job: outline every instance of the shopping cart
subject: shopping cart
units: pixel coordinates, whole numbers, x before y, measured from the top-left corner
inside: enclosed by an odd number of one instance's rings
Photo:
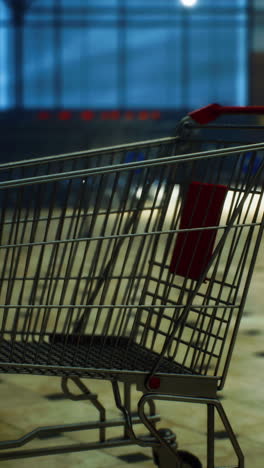
[[[160,467],[201,467],[199,460],[192,454],[178,450],[174,434],[170,431],[157,429],[156,401],[186,402],[204,404],[208,408],[207,447],[207,468],[214,468],[214,413],[218,412],[238,459],[238,468],[244,468],[243,454],[217,395],[224,385],[264,228],[263,208],[264,198],[264,143],[234,146],[227,140],[224,147],[204,151],[205,140],[201,140],[202,151],[195,153],[186,152],[186,145],[193,143],[190,137],[178,135],[173,138],[0,165],[1,238],[0,255],[1,334],[0,367],[2,373],[60,376],[64,393],[73,400],[89,399],[99,413],[99,420],[94,422],[38,428],[18,440],[0,442],[2,460],[126,445],[133,443],[152,448],[155,463]],[[86,430],[99,428],[99,436],[96,442],[65,446],[19,450],[23,445],[42,434]],[[82,379],[105,379],[111,382],[116,405],[123,416],[118,420],[107,419],[105,409],[95,395],[88,390]],[[131,385],[142,392],[136,415],[131,412]],[[108,431],[117,426],[125,430],[119,439],[108,438]],[[136,435],[136,427],[143,423],[147,430],[145,435]],[[69,389],[73,383],[81,392],[78,396]]]

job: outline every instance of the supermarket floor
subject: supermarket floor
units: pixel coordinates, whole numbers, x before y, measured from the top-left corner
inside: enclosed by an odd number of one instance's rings
[[[264,303],[263,285],[264,281],[264,257],[260,253],[239,334],[226,385],[221,395],[222,402],[245,455],[246,467],[262,468],[264,453],[264,432],[263,428],[264,404],[263,378],[264,374],[264,317],[263,313]],[[40,426],[91,421],[97,419],[96,410],[87,402],[76,402],[65,399],[61,392],[59,379],[47,377],[7,375],[1,374],[0,379],[0,393],[1,405],[0,440],[16,439]],[[141,467],[149,468],[154,466],[151,456],[151,450],[136,446],[125,446],[125,447],[49,456],[19,460],[0,461],[0,466],[4,468],[23,468],[27,467],[50,468],[86,467],[101,468],[105,466],[114,467]],[[167,427],[175,431],[180,448],[190,451],[199,457],[205,468],[206,424],[205,408],[199,405],[172,403],[165,402],[158,407],[161,418],[160,427]],[[36,438],[25,448],[63,445],[68,443],[89,442],[98,438],[98,430],[60,434],[56,432],[52,438]],[[226,439],[226,435],[221,423],[217,420],[216,433],[216,466],[235,466],[236,460],[230,442]],[[109,382],[91,381],[89,385],[92,391],[98,393],[106,407],[108,418],[116,418],[119,414],[114,405]],[[121,428],[113,428],[106,436],[117,437],[123,433]],[[136,392],[132,400],[136,402]]]

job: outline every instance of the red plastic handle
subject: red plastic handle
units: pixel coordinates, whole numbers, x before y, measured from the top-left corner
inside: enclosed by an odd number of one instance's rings
[[[254,115],[260,114],[264,115],[264,106],[222,106],[219,104],[214,103],[204,107],[191,112],[188,115],[199,124],[206,124],[218,118],[219,116],[227,114],[256,114]]]

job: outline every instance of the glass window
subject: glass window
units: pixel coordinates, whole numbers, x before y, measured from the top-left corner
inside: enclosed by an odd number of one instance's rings
[[[3,0],[0,0],[0,23],[1,21],[0,30],[0,109],[4,109],[9,106],[10,99],[8,87],[8,73],[9,69],[8,50],[8,32],[7,27],[5,23],[9,18],[10,14],[9,10]]]
[[[0,0],[0,20],[5,20],[10,18],[10,10],[7,5],[5,1],[6,0]]]
[[[81,108],[152,108],[169,109],[192,108],[216,101],[238,105],[247,104],[247,71],[248,53],[246,0],[198,0],[194,8],[185,8],[180,0],[70,0],[34,0],[24,18],[23,29],[23,104],[28,108],[44,107]],[[0,108],[15,106],[16,87],[15,58],[15,33],[10,18],[10,11],[5,1],[0,0]]]
[[[62,35],[63,50],[62,55],[62,97],[63,105],[67,107],[75,107],[79,108],[84,107],[112,108],[117,106],[118,77],[117,62],[117,33],[116,29],[106,29],[100,27],[88,29],[64,29]]]
[[[54,55],[52,54],[53,44],[53,29],[48,27],[26,27],[24,30],[24,68],[23,72],[24,78],[24,106],[29,108],[42,107],[53,107],[55,104],[54,94],[52,90],[54,82]],[[34,43],[32,43],[32,39],[34,36]]]
[[[193,17],[190,24],[188,62],[187,66],[188,72],[189,87],[188,107],[198,107],[207,102],[219,102],[223,104],[232,104],[242,105],[247,103],[247,78],[246,80],[247,70],[246,31],[246,16],[242,18],[235,18],[231,21],[229,15],[215,15],[212,19],[212,24],[200,25],[201,21],[197,18]]]
[[[155,27],[157,28],[139,29],[134,29],[130,28],[127,35],[126,50],[127,57],[126,78],[126,107],[133,108],[168,108],[173,107],[181,101],[182,84],[181,79],[180,61],[181,53],[181,35],[180,31]]]
[[[49,8],[54,6],[54,0],[34,0],[30,8],[30,11],[34,11],[35,9],[42,8]],[[57,3],[60,3],[60,0],[57,0]]]

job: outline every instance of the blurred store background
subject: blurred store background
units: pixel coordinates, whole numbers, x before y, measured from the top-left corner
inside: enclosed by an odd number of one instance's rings
[[[15,159],[73,151],[123,142],[145,139],[173,134],[177,120],[190,110],[215,102],[228,105],[264,104],[264,0],[145,0],[0,0],[0,158],[2,162]]]

